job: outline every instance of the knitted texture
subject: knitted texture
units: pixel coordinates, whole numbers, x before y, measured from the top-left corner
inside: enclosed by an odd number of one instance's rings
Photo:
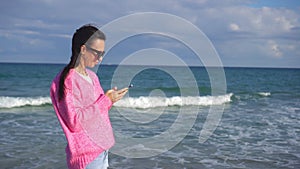
[[[107,150],[113,146],[115,142],[113,132],[109,118],[108,112],[112,105],[111,100],[105,95],[98,78],[94,72],[87,70],[88,74],[92,80],[92,84],[87,81],[82,77],[73,69],[71,69],[65,80],[65,96],[62,100],[58,101],[58,90],[60,75],[60,73],[55,77],[51,85],[50,94],[53,106],[59,121],[66,137],[68,143],[66,148],[67,164],[70,169],[83,169],[101,153],[105,150]]]

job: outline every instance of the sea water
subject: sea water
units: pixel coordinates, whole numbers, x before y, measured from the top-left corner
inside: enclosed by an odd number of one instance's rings
[[[179,85],[176,78],[164,71],[166,68],[157,69],[145,67],[137,73],[134,66],[126,66],[128,77],[134,76],[130,81],[134,85],[124,99],[114,105],[110,112],[111,121],[115,132],[134,138],[152,138],[171,128],[178,118],[181,111],[185,113],[182,121],[178,125],[183,127],[191,125],[191,129],[173,146],[153,156],[140,158],[132,158],[120,155],[114,151],[109,152],[109,159],[110,167],[115,169],[156,168],[170,169],[229,168],[300,168],[300,69],[252,68],[224,68],[227,92],[217,96],[212,95],[211,81],[206,69],[202,67],[194,67],[188,68],[196,79],[198,94],[192,93],[183,96],[181,91],[193,91],[187,84],[193,80],[190,76],[180,75],[185,78],[186,83]],[[6,169],[53,168],[66,168],[65,153],[66,140],[53,110],[49,94],[50,82],[65,65],[45,64],[16,64],[0,63],[0,168]],[[210,110],[211,106],[223,106],[224,110],[221,119],[210,137],[205,142],[199,143],[199,136]],[[103,89],[107,90],[113,86],[112,78],[118,66],[107,66],[103,65],[97,70]],[[131,147],[126,147],[123,149],[129,152],[134,148],[138,150],[148,148],[142,142]],[[126,77],[117,77],[127,84],[118,83],[119,88],[128,86]],[[177,75],[183,72],[181,67],[171,67]],[[190,119],[189,113],[195,115],[194,121]],[[185,124],[191,121],[195,122],[193,124]],[[166,144],[171,140],[165,139]]]

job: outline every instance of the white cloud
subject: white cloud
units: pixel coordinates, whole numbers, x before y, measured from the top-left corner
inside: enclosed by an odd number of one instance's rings
[[[287,34],[292,32],[292,28],[296,27],[300,25],[299,21],[300,15],[294,11],[285,9],[278,8],[266,8],[268,7],[260,8],[253,8],[242,6],[231,6],[233,7],[217,8],[212,8],[203,10],[199,16],[198,14],[198,24],[206,29],[207,32],[225,32],[227,29],[227,25],[230,25],[231,30],[235,30],[242,27],[244,32],[251,32],[253,38],[262,37],[274,37],[281,36],[282,33]]]
[[[265,66],[255,61],[256,57],[260,56],[258,60],[262,62],[277,65],[293,65],[293,67],[299,67],[300,61],[293,63],[289,61],[292,56],[299,56],[300,48],[297,49],[293,47],[299,45],[300,37],[300,13],[291,9],[283,8],[271,8],[267,7],[259,8],[253,8],[245,6],[229,6],[203,9],[198,16],[197,23],[196,23],[213,41],[224,62],[231,65],[239,63],[245,65],[247,64]],[[280,58],[281,62],[274,61],[274,58]]]
[[[258,7],[254,8],[248,5],[254,1],[250,0],[226,0],[222,1],[218,0],[167,0],[159,2],[150,0],[146,0],[142,2],[138,0],[125,1],[121,0],[117,0],[113,2],[101,0],[71,1],[48,0],[38,1],[19,1],[15,3],[8,1],[3,2],[0,7],[2,12],[0,19],[1,30],[0,31],[0,36],[15,35],[16,41],[18,37],[28,40],[40,38],[37,36],[52,37],[70,38],[74,30],[85,23],[92,22],[103,25],[119,17],[124,16],[133,12],[164,12],[173,14],[186,19],[190,21],[200,28],[213,42],[220,51],[221,57],[225,60],[234,57],[239,60],[251,58],[253,53],[261,56],[261,60],[277,57],[283,61],[291,55],[295,56],[300,54],[299,44],[300,24],[300,12],[294,9],[286,8]],[[227,48],[234,49],[236,50],[227,50]],[[56,44],[54,41],[49,43]],[[158,28],[161,25],[157,23]]]
[[[11,36],[22,35],[40,35],[40,33],[36,31],[28,30],[16,29],[8,30],[4,29],[0,29],[0,36],[11,37]]]
[[[229,26],[229,29],[232,31],[239,31],[240,29],[240,28],[237,24],[233,23],[232,22]]]
[[[70,34],[48,34],[48,36],[57,37],[61,38],[72,39],[72,35]]]
[[[271,40],[269,40],[268,43],[268,47],[270,50],[272,54],[272,56],[279,57],[281,57],[283,55],[282,51],[281,51],[279,46],[275,41]]]

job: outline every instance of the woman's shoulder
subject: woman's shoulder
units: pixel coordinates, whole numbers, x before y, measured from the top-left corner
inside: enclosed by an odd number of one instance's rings
[[[77,79],[76,75],[78,74],[76,73],[75,69],[71,68],[67,74],[65,78],[64,83],[66,85],[71,84],[71,82]],[[60,79],[60,77],[62,73],[62,71],[58,74],[57,78]]]
[[[70,80],[70,79],[74,78],[75,72],[74,73],[75,70],[74,69],[70,69],[65,78],[65,82],[66,80]],[[59,73],[59,78],[60,78],[62,71]]]

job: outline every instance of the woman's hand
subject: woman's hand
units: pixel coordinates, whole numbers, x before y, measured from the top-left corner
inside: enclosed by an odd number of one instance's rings
[[[116,87],[113,89],[111,89],[106,92],[105,95],[110,98],[110,100],[114,103],[118,101],[123,98],[126,93],[128,92],[128,88],[124,88],[119,90],[118,91]]]

